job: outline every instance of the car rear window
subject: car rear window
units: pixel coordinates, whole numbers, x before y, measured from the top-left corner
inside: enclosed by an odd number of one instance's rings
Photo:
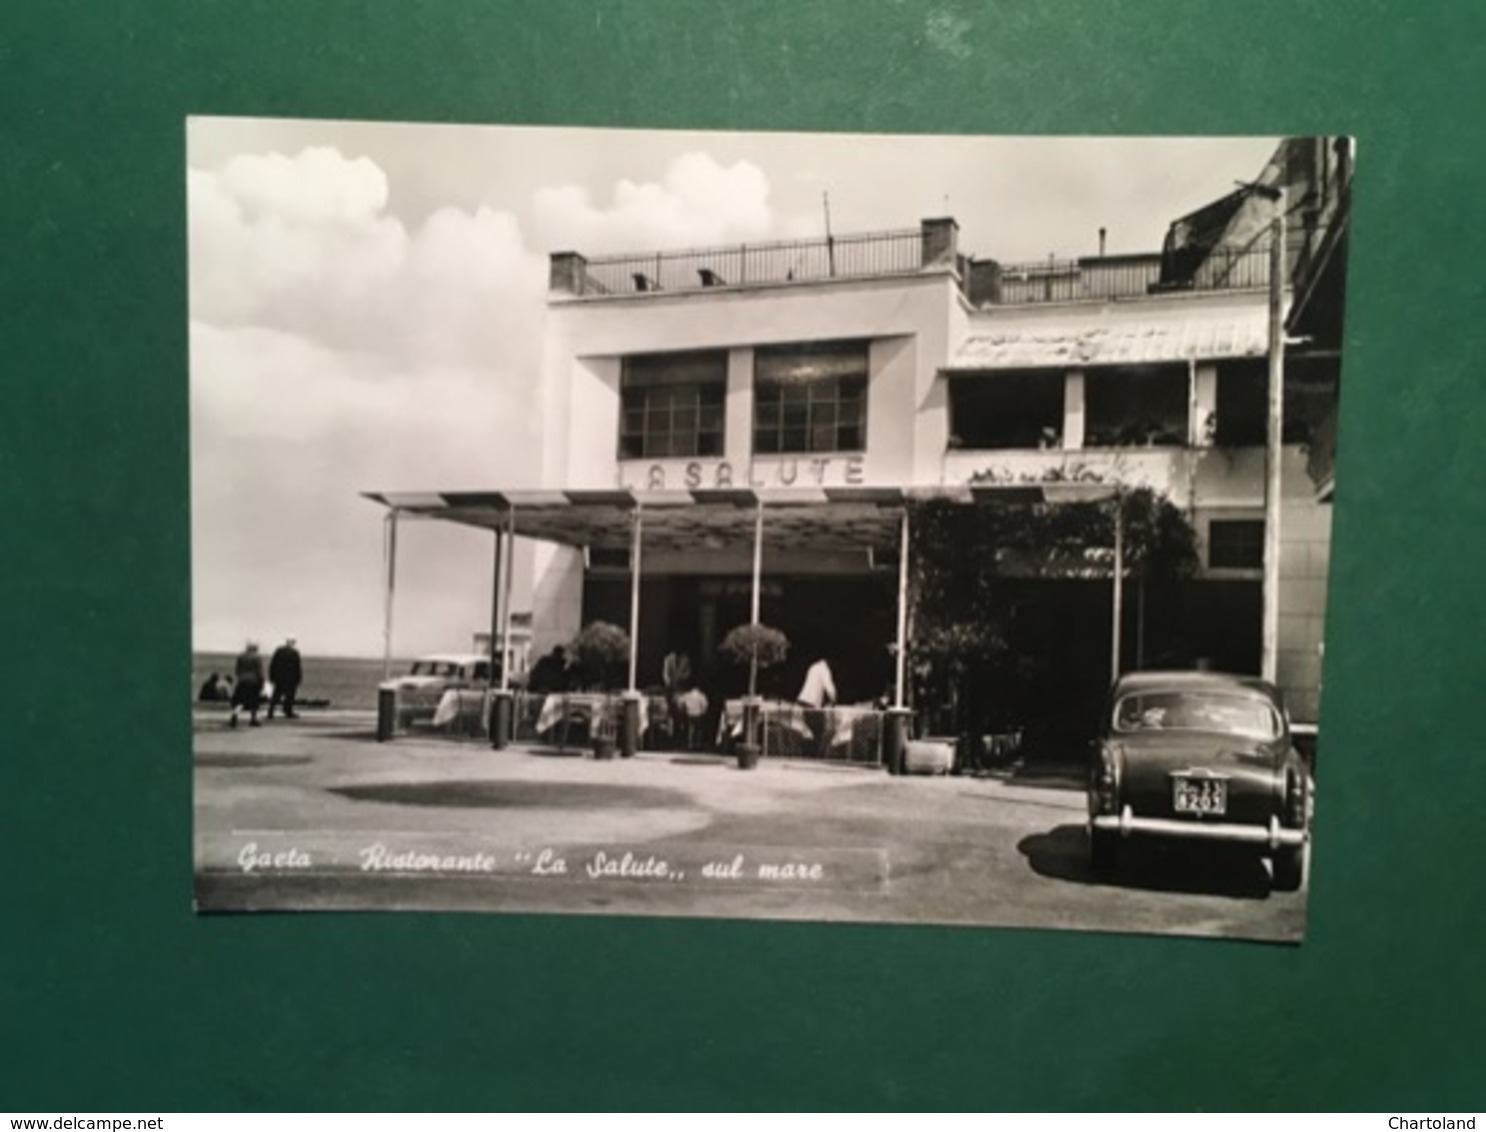
[[[1243,695],[1184,691],[1155,691],[1128,695],[1120,699],[1115,710],[1115,730],[1124,733],[1159,731],[1201,731],[1240,735],[1249,738],[1265,740],[1277,738],[1281,733],[1281,721],[1274,707],[1265,700]]]

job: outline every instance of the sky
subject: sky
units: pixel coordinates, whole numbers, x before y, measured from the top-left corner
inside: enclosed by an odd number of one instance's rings
[[[922,218],[951,215],[959,222],[961,251],[1005,262],[1096,253],[1103,226],[1109,254],[1159,250],[1168,223],[1257,176],[1278,141],[1274,138],[1030,138],[712,133],[192,118],[187,133],[190,300],[190,397],[194,648],[229,651],[294,635],[309,656],[381,656],[383,644],[384,559],[382,510],[361,492],[538,487],[540,423],[535,419],[549,252],[572,249],[589,255],[824,235],[826,197],[833,233],[915,228]],[[442,523],[400,526],[394,655],[465,649],[491,619],[493,536]],[[530,557],[518,556],[515,607],[526,608]]]

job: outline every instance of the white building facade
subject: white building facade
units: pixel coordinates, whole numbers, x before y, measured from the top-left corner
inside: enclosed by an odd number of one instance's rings
[[[787,631],[798,669],[820,655],[832,659],[845,701],[878,699],[893,672],[887,647],[904,632],[896,524],[860,520],[880,490],[882,503],[981,485],[1085,481],[1158,491],[1184,514],[1197,537],[1196,577],[1127,596],[1119,668],[1194,665],[1259,672],[1262,628],[1270,276],[1268,246],[1249,219],[1250,202],[1238,194],[1172,226],[1199,229],[1217,209],[1225,237],[1145,255],[1009,266],[965,255],[954,219],[926,219],[915,229],[812,241],[655,252],[590,260],[577,252],[553,253],[541,378],[542,484],[548,500],[637,513],[659,501],[671,515],[738,502],[734,519],[682,521],[657,543],[617,542],[615,522],[567,518],[538,550],[532,614],[533,647],[539,655],[596,619],[634,628],[636,686],[657,685],[666,653],[687,651],[703,678],[723,679],[714,654],[721,635],[754,615]],[[1310,445],[1321,426],[1334,427],[1339,357],[1286,357],[1284,443],[1281,455],[1277,678],[1298,721],[1317,718],[1330,534],[1329,495],[1318,491]],[[1110,582],[1021,580],[1017,600],[1028,633],[1068,637],[1067,664],[1092,680],[1108,681]],[[1291,185],[1298,235],[1285,266],[1284,302],[1316,238],[1320,192],[1295,193],[1334,174],[1331,151],[1317,138],[1299,163],[1284,145],[1262,179]],[[429,513],[501,530],[514,504],[496,494],[426,502]],[[794,669],[777,674],[775,694],[790,700]],[[511,520],[510,532],[546,537]]]

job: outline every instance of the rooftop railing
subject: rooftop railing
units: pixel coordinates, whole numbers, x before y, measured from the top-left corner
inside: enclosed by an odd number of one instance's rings
[[[587,259],[583,272],[582,294],[619,295],[659,291],[685,291],[713,287],[863,278],[919,271],[924,265],[924,236],[918,229],[791,241],[779,241]]]
[[[1269,275],[1269,254],[1267,248],[1234,251],[1216,250],[1189,267],[1166,262],[1160,254],[1041,261],[996,265],[981,261],[971,265],[968,287],[971,300],[978,303],[1015,304],[1109,300],[1175,292],[1236,290],[1267,287]],[[986,277],[977,281],[976,272],[984,272]]]
[[[950,217],[923,220],[919,228],[797,240],[775,241],[588,258],[574,251],[551,255],[551,291],[579,296],[617,296],[883,277],[953,270],[967,299],[975,306],[1108,300],[1182,291],[1214,291],[1264,288],[1269,280],[1268,252],[1266,248],[1089,257],[1007,264],[969,258],[958,253],[958,227]]]

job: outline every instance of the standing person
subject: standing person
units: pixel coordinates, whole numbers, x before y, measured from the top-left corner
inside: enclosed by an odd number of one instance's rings
[[[804,710],[805,723],[811,734],[814,755],[820,756],[827,753],[826,735],[827,708],[835,703],[837,695],[829,663],[822,657],[818,657],[808,668],[803,685],[796,701]]]
[[[668,708],[668,724],[672,737],[678,737],[683,729],[684,717],[681,701],[682,694],[690,688],[692,681],[691,663],[686,653],[680,650],[669,652],[663,660],[662,680]]]
[[[559,644],[537,661],[528,675],[526,686],[528,692],[546,694],[559,693],[567,690],[569,675],[569,663],[565,648]]]
[[[285,717],[291,719],[298,718],[294,710],[297,690],[302,680],[302,667],[300,655],[296,647],[296,639],[290,636],[273,654],[270,660],[268,675],[273,688],[268,709],[268,718],[273,719],[276,705],[283,701]]]
[[[248,641],[243,652],[236,658],[234,669],[236,679],[232,697],[232,708],[228,726],[237,727],[239,710],[247,710],[250,717],[250,725],[256,727],[260,725],[257,716],[260,705],[264,676],[263,661],[256,642]]]

